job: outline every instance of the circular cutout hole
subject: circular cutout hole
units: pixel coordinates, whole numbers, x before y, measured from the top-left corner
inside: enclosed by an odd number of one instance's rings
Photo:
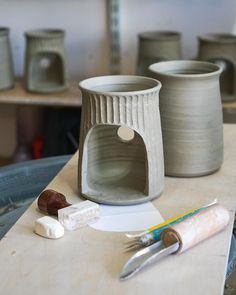
[[[45,69],[49,67],[50,65],[50,60],[47,58],[42,58],[40,61],[40,67]]]
[[[122,140],[124,142],[129,142],[133,140],[135,135],[134,130],[128,127],[122,126],[120,126],[117,131],[117,134],[121,141]]]

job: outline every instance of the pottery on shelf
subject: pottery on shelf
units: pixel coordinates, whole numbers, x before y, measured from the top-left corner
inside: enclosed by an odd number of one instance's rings
[[[40,30],[29,31],[25,33],[26,39],[25,71],[25,81],[27,90],[32,92],[47,93],[57,92],[65,90],[68,86],[68,80],[67,71],[65,63],[64,40],[64,36],[65,34],[63,30],[55,29],[44,29]]]
[[[14,75],[12,58],[10,42],[9,37],[9,29],[4,27],[0,27],[0,78],[0,90],[2,90],[10,88],[14,86]]]
[[[150,78],[135,76],[124,76],[105,76],[86,79],[79,83],[82,94],[83,105],[81,122],[80,135],[79,172],[79,193],[86,198],[99,203],[119,205],[128,205],[142,203],[153,199],[159,196],[163,192],[164,182],[163,149],[159,110],[159,91],[161,87],[160,82]]]
[[[218,64],[222,69],[222,73],[220,79],[220,84],[222,96],[222,101],[228,101],[236,99],[236,36],[231,34],[223,34],[217,33],[215,34],[210,34],[199,36],[199,41],[198,58],[199,60],[212,62]]]
[[[219,78],[221,71],[220,67],[212,63],[196,61],[170,61],[157,63],[150,66],[153,76],[162,83],[162,88],[160,92],[160,109],[163,139],[165,171],[166,175],[184,177],[200,176],[212,173],[221,167],[223,159],[223,134],[222,111],[219,82]]]
[[[149,32],[143,32],[138,35],[138,54],[137,71],[139,75],[150,76],[150,71],[149,73],[148,67],[152,64],[161,61],[176,60],[181,59],[181,35],[179,32],[171,31],[151,31]]]

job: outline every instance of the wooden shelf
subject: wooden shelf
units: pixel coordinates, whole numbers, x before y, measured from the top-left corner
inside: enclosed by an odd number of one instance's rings
[[[223,109],[232,109],[236,110],[236,99],[235,101],[227,102],[223,102]]]
[[[81,93],[78,87],[78,82],[74,81],[70,83],[68,90],[61,92],[48,94],[44,94],[32,93],[27,91],[24,86],[23,79],[16,79],[14,88],[6,90],[0,91],[0,104],[4,104],[27,105],[50,106],[76,107],[82,106],[82,98]]]

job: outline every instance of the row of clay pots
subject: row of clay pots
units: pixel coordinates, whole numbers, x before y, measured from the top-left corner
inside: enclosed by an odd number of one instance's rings
[[[126,205],[144,202],[157,197],[161,194],[164,188],[164,175],[183,177],[195,177],[212,173],[221,167],[223,159],[223,131],[221,101],[219,82],[221,67],[212,63],[196,61],[169,61],[156,63],[150,66],[151,73],[155,79],[141,76],[106,76],[87,79],[80,83],[80,88],[82,92],[83,102],[80,136],[79,174],[79,192],[87,198],[100,203]],[[128,136],[121,136],[121,128],[126,129]],[[159,90],[160,92],[160,115],[159,112]]]
[[[198,54],[196,60],[212,62],[219,65],[223,70],[221,75],[220,82],[222,97],[222,101],[235,100],[236,98],[236,36],[232,34],[214,33],[216,34],[211,34],[203,35],[198,37],[199,44],[198,45]],[[181,47],[181,33],[172,31],[154,31],[150,32],[140,33],[138,37],[138,54],[137,71],[139,75],[150,76],[150,73],[148,68],[151,64],[162,61],[174,60],[178,60],[182,58]]]
[[[47,29],[45,30],[41,30],[29,31],[25,33],[26,39],[25,70],[25,84],[27,90],[34,92],[47,93],[61,91],[68,87],[68,77],[65,63],[64,42],[64,30],[57,30]],[[0,34],[0,90],[11,88],[14,86],[14,72],[9,37],[9,28],[0,27]]]

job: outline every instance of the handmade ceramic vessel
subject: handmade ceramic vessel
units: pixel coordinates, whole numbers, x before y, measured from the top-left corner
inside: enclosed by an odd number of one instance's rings
[[[80,131],[79,176],[79,193],[85,197],[99,203],[121,205],[126,205],[142,203],[158,197],[163,192],[164,182],[163,149],[159,110],[159,92],[161,85],[158,81],[148,78],[136,76],[105,76],[87,79],[81,82],[79,86],[82,92],[83,102],[81,125]]]
[[[64,31],[60,30],[45,29],[43,30],[39,30],[29,31],[25,33],[26,39],[25,71],[25,81],[27,90],[34,92],[44,93],[48,93],[61,91],[65,90],[68,86],[68,80],[66,67],[65,63],[64,42]]]
[[[220,79],[220,84],[222,96],[222,101],[235,100],[236,98],[236,36],[231,34],[207,34],[209,35],[199,36],[199,47],[198,58],[199,60],[208,61],[218,64],[222,69],[222,73]]]
[[[14,80],[13,65],[11,52],[9,36],[9,29],[4,27],[0,27],[0,90],[6,89],[10,88],[14,86]]]
[[[138,35],[138,67],[137,71],[139,75],[150,76],[150,71],[149,73],[148,67],[152,64],[160,61],[177,60],[181,58],[181,35],[179,32],[167,31],[152,31],[150,32],[143,32]]]
[[[219,78],[221,71],[220,67],[211,63],[196,61],[171,61],[157,63],[150,66],[153,76],[162,82],[162,88],[160,94],[160,110],[162,127],[165,165],[165,175],[187,177],[199,176],[212,173],[221,167],[223,156],[223,135],[222,112],[221,100],[219,82]]]

